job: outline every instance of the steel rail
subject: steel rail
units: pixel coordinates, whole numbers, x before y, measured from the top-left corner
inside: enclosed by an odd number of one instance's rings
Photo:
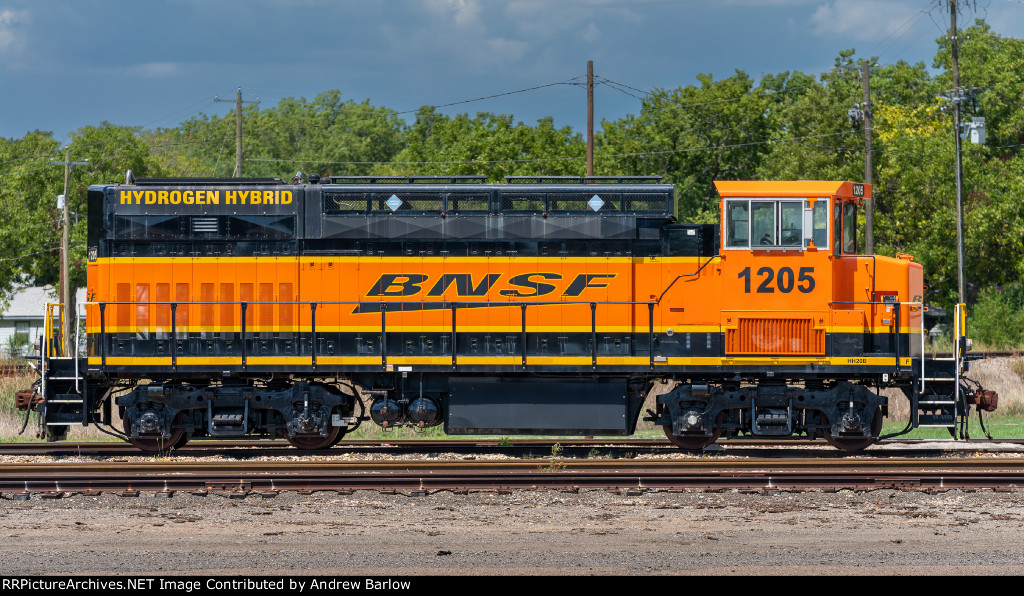
[[[226,491],[232,495],[266,492],[367,489],[393,491],[559,489],[754,489],[843,489],[913,488],[922,489],[985,488],[1015,489],[1024,487],[1024,462],[1018,458],[900,459],[880,461],[866,458],[839,461],[805,460],[633,460],[626,462],[559,459],[520,461],[273,462],[126,462],[0,464],[0,493],[9,498],[117,491],[123,493],[151,492],[156,493]]]
[[[119,460],[76,462],[69,461],[0,463],[0,476],[114,472],[128,474],[222,473],[245,474],[331,473],[346,472],[383,473],[397,471],[417,471],[430,473],[460,471],[491,473],[542,469],[563,472],[582,471],[619,472],[626,470],[642,472],[690,470],[713,471],[758,471],[770,468],[774,471],[800,470],[839,471],[858,471],[876,473],[911,470],[915,471],[992,470],[1024,473],[1024,457],[995,457],[889,458],[851,457],[838,459],[804,458],[746,458],[738,459],[692,457],[684,459],[583,459],[544,457],[511,460],[491,459],[351,460],[185,461]]]
[[[188,456],[204,452],[215,452],[241,455],[243,451],[266,452],[278,451],[292,455],[339,455],[351,451],[379,452],[423,452],[449,450],[459,452],[478,450],[499,451],[526,451],[532,449],[553,449],[556,445],[563,450],[604,449],[660,451],[683,453],[664,438],[554,439],[514,439],[492,438],[488,439],[408,439],[346,440],[327,450],[304,451],[295,449],[282,440],[196,440],[173,452],[171,456]],[[62,456],[85,455],[126,455],[153,456],[126,442],[98,441],[79,441],[75,442],[18,442],[0,443],[0,455],[41,455]],[[877,445],[902,446],[928,445],[934,452],[947,448],[963,452],[982,452],[1006,446],[1024,445],[1024,439],[976,439],[964,440],[942,439],[913,439],[899,438],[880,441]],[[716,442],[722,451],[729,452],[739,449],[794,447],[820,448],[835,456],[846,456],[821,440],[783,438],[779,439],[726,439]],[[870,449],[866,453],[873,456],[887,455],[886,450]],[[703,453],[716,453],[712,449]]]

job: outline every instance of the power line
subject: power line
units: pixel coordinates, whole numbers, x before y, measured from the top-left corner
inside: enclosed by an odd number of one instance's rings
[[[568,85],[572,81],[579,79],[579,77],[574,77],[565,81],[556,82],[502,93],[453,102],[444,104],[422,106],[414,110],[396,112],[395,115],[400,115],[417,113],[425,107],[434,109],[447,107],[502,97],[541,89],[561,85]]]

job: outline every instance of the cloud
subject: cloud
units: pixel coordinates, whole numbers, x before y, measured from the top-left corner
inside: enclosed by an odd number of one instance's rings
[[[584,30],[579,33],[579,37],[583,40],[590,43],[596,42],[601,36],[600,30],[598,28],[592,21]]]
[[[30,13],[26,10],[16,10],[5,8],[0,10],[0,53],[7,54],[19,53],[25,47],[25,36],[21,33],[19,25],[30,21]]]
[[[184,64],[175,62],[150,62],[121,66],[114,66],[102,67],[93,69],[93,72],[98,75],[112,75],[120,77],[157,79],[168,77],[175,77],[188,72]]]
[[[893,33],[920,10],[911,6],[885,0],[837,0],[819,6],[810,19],[811,31],[814,36],[825,38],[840,36],[848,37],[858,40],[871,40],[880,39]]]
[[[479,24],[481,9],[478,0],[427,0],[426,7],[433,12],[445,16],[451,14],[455,25],[460,28],[465,28],[475,26]]]
[[[171,76],[176,76],[184,72],[183,64],[170,62],[152,62],[131,66],[126,69],[131,75],[150,78],[157,78]]]
[[[635,2],[626,5],[613,3],[608,0],[562,0],[555,2],[548,0],[511,0],[503,9],[505,22],[531,37],[545,39],[560,35],[564,32],[578,30],[582,28],[586,31],[596,26],[585,27],[582,23],[592,23],[597,20],[620,26],[624,24],[635,25],[642,23],[645,18],[643,14],[632,9],[643,3]],[[584,33],[583,39],[589,41]]]

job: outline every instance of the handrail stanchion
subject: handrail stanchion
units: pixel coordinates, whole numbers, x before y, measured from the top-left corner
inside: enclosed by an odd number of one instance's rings
[[[172,372],[176,372],[177,360],[177,345],[176,341],[177,337],[176,328],[176,317],[177,303],[173,301],[170,306],[171,314],[171,335],[170,339],[172,366]]]
[[[247,363],[246,334],[246,326],[247,302],[240,302],[240,317],[241,327],[240,331],[241,345],[241,354],[242,364],[241,362],[242,371],[246,371]]]
[[[457,371],[457,334],[456,321],[457,303],[453,302],[451,304],[451,319],[452,323],[451,338],[452,362],[452,370]]]
[[[527,303],[523,302],[521,305],[521,365],[523,370],[526,370],[527,366],[527,344],[526,317]]]
[[[648,303],[649,313],[649,364],[652,371],[654,370],[654,309],[655,303],[651,302]]]
[[[105,312],[107,303],[99,303],[100,321],[100,348],[101,364],[105,369],[106,365],[106,351],[107,353],[106,345],[107,341],[105,327]]]
[[[382,363],[382,370],[387,370],[387,349],[386,326],[386,319],[387,303],[382,301],[381,306],[381,337],[380,344]]]
[[[311,359],[312,369],[315,373],[317,370],[317,348],[316,325],[316,314],[317,302],[310,302],[311,312]]]

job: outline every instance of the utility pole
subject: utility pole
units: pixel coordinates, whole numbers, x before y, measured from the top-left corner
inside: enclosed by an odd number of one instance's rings
[[[594,101],[593,60],[587,62],[587,167],[587,176],[594,176],[593,149]]]
[[[964,305],[966,298],[963,211],[962,184],[961,125],[961,102],[964,97],[959,82],[958,54],[957,11],[957,0],[949,0],[949,4],[951,19],[951,54],[952,60],[954,124],[955,142],[956,197],[957,233],[958,284],[959,303]]]
[[[868,185],[872,185],[872,113],[870,101],[870,92],[869,73],[870,65],[869,60],[863,58],[862,63],[863,112],[865,143],[865,167],[864,182]],[[873,206],[875,193],[871,192],[872,198],[865,199],[865,253],[869,255],[874,254],[873,226]]]
[[[236,93],[236,98],[234,101],[236,109],[236,165],[233,173],[233,177],[239,178],[243,176],[242,171],[242,104],[247,103],[259,104],[259,98],[254,101],[243,101],[241,88],[239,87]],[[231,100],[220,99],[219,96],[215,96],[214,102],[230,102]]]
[[[63,355],[71,355],[72,324],[74,309],[73,294],[71,290],[69,257],[70,241],[70,211],[69,206],[70,200],[69,189],[71,169],[75,166],[82,165],[88,165],[88,161],[74,162],[70,161],[70,148],[65,146],[65,160],[61,162],[51,160],[51,165],[64,165],[64,193],[62,197],[62,226],[60,278],[59,282],[61,297],[60,299],[64,309],[63,325],[62,326],[63,342],[61,347]]]

